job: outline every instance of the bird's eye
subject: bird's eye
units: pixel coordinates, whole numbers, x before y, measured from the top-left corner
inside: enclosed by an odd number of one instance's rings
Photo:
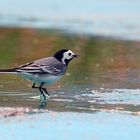
[[[69,56],[71,56],[71,53],[68,53]]]

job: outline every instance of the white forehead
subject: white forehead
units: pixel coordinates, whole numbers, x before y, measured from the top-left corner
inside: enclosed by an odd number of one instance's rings
[[[63,55],[64,58],[71,59],[73,57],[74,53],[70,50],[66,51]]]
[[[75,54],[70,50],[66,51],[68,52],[64,52],[67,54],[71,53],[73,55]]]

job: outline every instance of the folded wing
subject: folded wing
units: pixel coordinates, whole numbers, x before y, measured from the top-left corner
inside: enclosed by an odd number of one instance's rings
[[[60,74],[61,70],[57,68],[51,66],[45,65],[39,65],[31,63],[32,64],[29,64],[23,65],[17,68],[15,68],[15,71],[18,72],[24,73],[39,74],[49,74],[56,75]]]

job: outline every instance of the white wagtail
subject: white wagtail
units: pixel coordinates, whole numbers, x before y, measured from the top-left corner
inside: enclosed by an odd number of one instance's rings
[[[70,61],[74,58],[78,56],[79,55],[74,54],[71,50],[63,49],[58,51],[53,55],[55,56],[43,58],[24,65],[22,65],[18,67],[12,69],[8,69],[0,70],[0,73],[6,73],[17,74],[23,76],[24,78],[33,82],[32,88],[38,88],[41,94],[42,96],[43,94],[43,100],[46,100],[46,96],[45,94],[49,95],[49,94],[46,89],[46,88],[43,87],[44,84],[49,84],[53,83],[61,78],[65,73],[67,69],[67,67]],[[34,84],[39,84],[39,86],[38,87]]]

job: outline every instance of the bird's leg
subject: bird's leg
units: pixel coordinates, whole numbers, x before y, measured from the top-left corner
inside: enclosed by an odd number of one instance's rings
[[[46,96],[45,96],[46,93],[44,89],[42,86],[45,84],[43,83],[41,83],[39,87],[38,87],[40,91],[44,98],[44,100],[46,100]],[[43,91],[44,91],[44,92],[43,92]],[[45,92],[45,94],[44,93]]]
[[[50,95],[46,89],[47,88],[43,88],[42,86],[42,88],[46,95],[47,94],[49,97]]]
[[[46,95],[45,94],[46,94],[48,94],[49,95],[47,91],[45,88],[43,88],[44,83],[41,83],[39,87],[38,87],[40,91],[43,96],[43,100],[40,100],[40,104],[39,109],[44,109],[44,108],[47,104]],[[44,91],[46,93],[44,94]]]
[[[39,87],[37,87],[35,86],[35,83],[33,83],[32,88],[38,88],[38,89],[40,90],[40,89],[43,90],[45,92],[45,94],[47,94],[49,96],[51,95],[48,93],[48,91],[46,90],[47,89],[42,87],[44,85],[44,83],[41,84]],[[40,91],[42,95],[42,92]],[[39,88],[41,88],[39,89]]]
[[[35,83],[33,83],[32,88],[36,88],[39,89],[39,90],[43,96],[45,101],[46,99],[46,97],[44,93],[43,94],[43,89],[42,88],[43,84],[42,84],[38,87],[35,86]]]
[[[32,88],[36,88],[39,89],[40,93],[41,93],[40,98],[40,106],[39,107],[40,109],[45,107],[47,105],[47,101],[46,103],[47,100],[46,97],[46,93],[49,97],[49,94],[45,88],[43,88],[44,83],[41,83],[39,87],[35,86],[35,83],[33,83]],[[43,99],[41,98],[43,95]],[[42,95],[42,96],[41,97],[41,95]]]
[[[32,88],[38,88],[40,87],[36,87],[35,84],[35,83],[33,83]]]

